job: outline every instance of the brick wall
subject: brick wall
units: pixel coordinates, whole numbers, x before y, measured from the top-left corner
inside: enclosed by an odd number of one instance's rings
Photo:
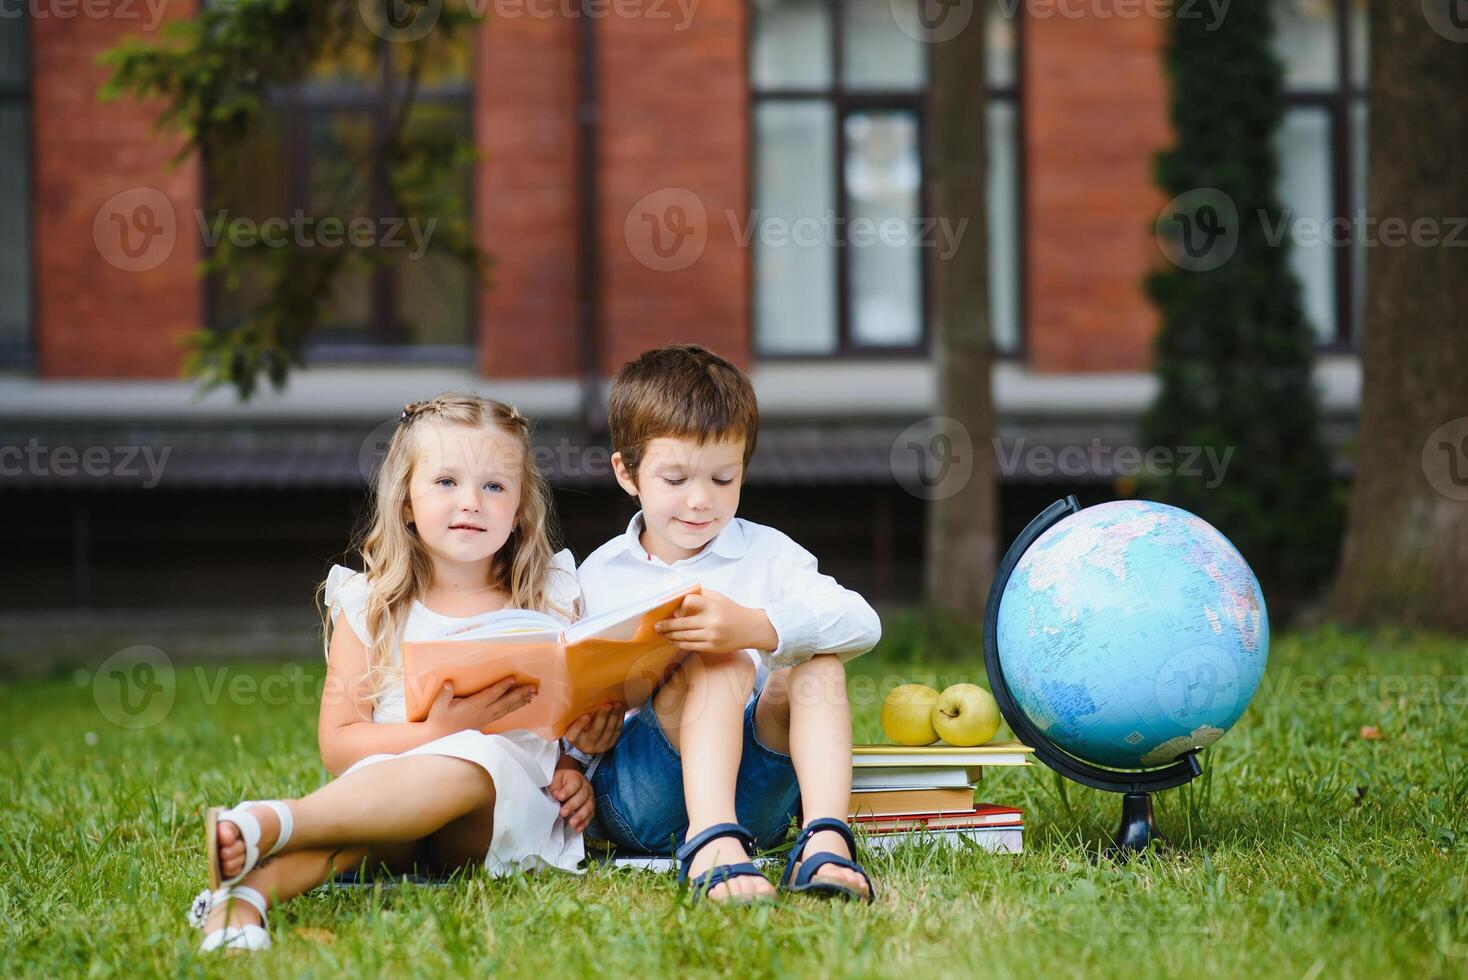
[[[744,5],[736,0],[703,0],[685,23],[674,4],[632,6],[637,15],[618,16],[613,5],[596,23],[599,99],[599,212],[596,219],[601,251],[601,364],[609,373],[647,347],[674,341],[701,341],[744,365],[749,360],[748,253],[736,244],[727,213],[746,210],[747,89],[744,48]],[[481,30],[476,73],[476,141],[484,156],[477,182],[479,241],[494,258],[493,287],[482,296],[480,309],[481,369],[490,376],[552,376],[577,372],[576,76],[580,26],[575,18],[493,17]]]
[[[194,270],[201,253],[192,210],[198,206],[199,170],[193,161],[168,172],[164,164],[179,145],[174,138],[161,138],[152,130],[158,107],[125,99],[102,105],[95,96],[108,71],[93,64],[98,54],[133,34],[156,38],[147,5],[98,2],[73,7],[73,16],[36,18],[30,20],[36,290],[38,363],[43,377],[140,378],[176,376],[182,353],[174,341],[200,325],[203,291]],[[193,2],[166,4],[164,20],[193,14]]]
[[[576,89],[577,26],[569,17],[491,17],[478,32],[474,80],[475,142],[482,155],[476,178],[476,222],[479,244],[492,257],[491,288],[481,293],[479,307],[479,370],[488,377],[568,376],[577,373],[577,310]]]
[[[648,347],[676,341],[704,343],[742,366],[749,363],[751,321],[748,296],[749,252],[738,245],[728,212],[740,228],[747,210],[747,85],[744,41],[747,12],[744,0],[701,0],[687,24],[681,22],[677,4],[641,6],[668,17],[610,17],[601,22],[601,90],[604,108],[601,147],[601,244],[603,252],[603,367],[610,372]]]
[[[1150,16],[1052,16],[1026,20],[1024,88],[1028,195],[1028,278],[1026,294],[1028,359],[1033,369],[1050,372],[1144,370],[1149,366],[1158,317],[1142,290],[1142,277],[1161,259],[1150,229],[1165,199],[1150,179],[1153,154],[1171,140],[1166,103],[1168,88],[1160,58],[1166,23]],[[1109,10],[1105,0],[1096,0],[1100,6],[1074,5],[1077,10]]]
[[[599,145],[602,367],[609,372],[646,347],[673,341],[704,342],[742,365],[751,363],[750,254],[736,243],[734,230],[747,216],[748,117],[745,42],[747,10],[741,0],[703,0],[685,23],[676,4],[633,6],[642,14],[597,20],[601,110]],[[169,377],[181,361],[175,340],[200,324],[203,291],[194,271],[201,249],[193,217],[200,185],[197,163],[164,169],[176,143],[153,133],[156,108],[127,100],[101,105],[94,95],[107,73],[93,64],[97,54],[145,27],[145,6],[129,5],[139,16],[45,18],[32,20],[38,350],[41,374],[53,377]],[[1142,292],[1141,278],[1160,259],[1148,228],[1163,200],[1151,180],[1151,155],[1169,140],[1160,50],[1165,24],[1151,17],[1031,16],[1025,30],[1028,281],[1026,287],[1028,361],[1040,371],[1145,370],[1158,318]],[[576,373],[576,68],[578,25],[572,17],[492,17],[476,39],[475,136],[484,157],[476,176],[476,217],[481,243],[493,257],[492,287],[479,297],[479,369],[489,377],[563,376]],[[166,17],[189,16],[193,3],[167,4]]]

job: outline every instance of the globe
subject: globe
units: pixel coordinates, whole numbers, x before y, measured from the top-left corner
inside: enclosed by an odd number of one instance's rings
[[[1047,528],[1023,551],[1003,587],[993,631],[1004,682],[1016,708],[1040,734],[1069,755],[1089,764],[1117,769],[1146,769],[1169,764],[1183,754],[1213,744],[1239,719],[1260,683],[1267,659],[1269,632],[1265,602],[1257,580],[1241,555],[1217,529],[1189,512],[1159,503],[1133,500],[1105,503],[1075,511]]]

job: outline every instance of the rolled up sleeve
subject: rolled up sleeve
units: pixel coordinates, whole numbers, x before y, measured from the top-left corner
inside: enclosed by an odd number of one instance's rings
[[[792,542],[776,563],[780,577],[779,598],[767,605],[764,610],[779,638],[778,648],[764,656],[770,670],[793,666],[820,654],[839,655],[844,662],[875,647],[881,635],[880,620],[875,611],[861,595],[840,585],[833,577],[819,572],[816,557]]]

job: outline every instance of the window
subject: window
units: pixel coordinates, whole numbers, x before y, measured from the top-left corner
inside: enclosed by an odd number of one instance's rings
[[[206,161],[210,221],[227,209],[230,217],[262,222],[268,218],[337,219],[342,227],[353,221],[393,246],[390,262],[375,269],[340,273],[307,354],[314,360],[471,360],[475,285],[472,271],[452,256],[426,249],[431,215],[410,226],[392,211],[387,161],[375,158],[368,173],[354,171],[353,162],[367,158],[389,133],[404,77],[407,45],[367,38],[316,69],[304,81],[272,96],[257,133],[229,159]],[[471,139],[470,104],[471,40],[466,32],[428,57],[412,110],[404,123],[409,132],[442,139]],[[236,324],[261,297],[264,277],[247,269],[237,283],[210,282],[210,320],[217,329]],[[470,207],[471,171],[460,167],[443,190],[464,209]],[[314,247],[350,247],[335,244],[343,235],[323,233]]]
[[[1353,348],[1359,339],[1364,308],[1364,233],[1367,106],[1367,29],[1366,0],[1275,0],[1275,48],[1285,67],[1287,112],[1276,138],[1280,164],[1278,195],[1292,222],[1291,263],[1302,285],[1304,310],[1322,347]]]
[[[926,352],[925,263],[946,247],[942,232],[926,227],[923,179],[923,101],[928,71],[927,46],[898,26],[891,0],[754,0],[750,54],[754,211],[748,226],[754,258],[754,329],[756,350],[767,357]],[[1016,5],[990,0],[988,21],[989,249],[991,316],[995,340],[1001,350],[1015,351],[1020,343],[1020,184],[1015,23],[1005,14]]]
[[[27,22],[23,5],[8,14],[0,14],[0,228],[5,228],[7,243],[0,251],[0,363],[25,363],[31,357],[31,243],[29,159]]]

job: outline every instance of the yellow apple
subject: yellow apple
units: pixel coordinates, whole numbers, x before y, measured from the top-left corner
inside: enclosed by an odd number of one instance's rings
[[[889,693],[883,704],[881,719],[883,730],[892,741],[900,745],[919,746],[931,744],[939,738],[933,723],[939,693],[932,688],[918,684],[908,684],[897,687]]]
[[[938,735],[947,743],[956,746],[974,746],[986,743],[994,737],[1000,725],[1000,713],[994,698],[988,691],[974,684],[962,683],[948,687],[939,695],[932,714],[932,724]]]

